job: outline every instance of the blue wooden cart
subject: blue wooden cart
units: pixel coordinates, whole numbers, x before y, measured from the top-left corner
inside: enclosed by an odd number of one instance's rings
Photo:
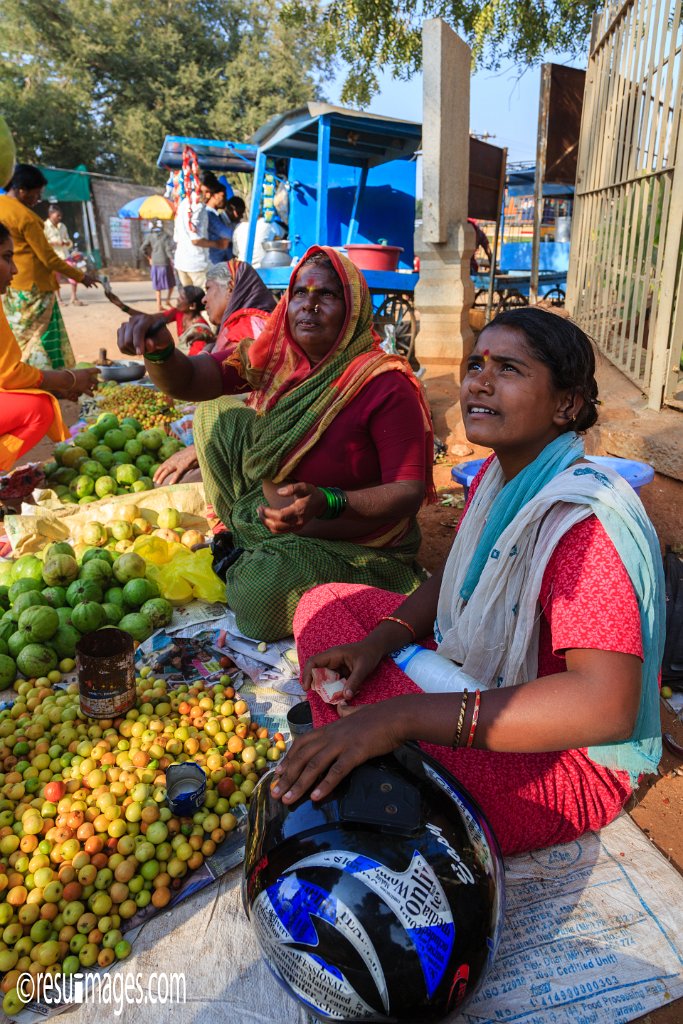
[[[311,103],[304,107],[275,117],[256,132],[251,141],[257,146],[250,216],[250,231],[246,259],[251,260],[257,219],[263,208],[263,185],[270,167],[276,173],[284,168],[288,193],[288,228],[291,260],[298,260],[312,243],[343,248],[350,244],[386,244],[402,248],[396,271],[363,270],[373,297],[376,325],[394,324],[398,348],[411,357],[417,328],[412,295],[419,276],[413,269],[416,178],[416,155],[421,143],[421,124],[338,108],[323,103]],[[291,274],[289,266],[259,268],[262,279],[275,293],[285,291]]]
[[[218,173],[235,172],[253,173],[257,155],[256,145],[226,140],[213,140],[182,136],[169,136],[165,138],[156,166],[170,170],[178,170],[182,168],[185,148],[190,147],[197,156],[199,166],[203,170],[211,170]]]
[[[494,276],[494,309],[500,310],[528,304],[530,289],[531,255],[531,242],[507,242],[500,245],[500,257]],[[569,242],[544,242],[540,245],[538,294],[539,298],[557,305],[564,305],[569,258]],[[475,306],[486,306],[489,287],[489,273],[472,274],[475,286]]]

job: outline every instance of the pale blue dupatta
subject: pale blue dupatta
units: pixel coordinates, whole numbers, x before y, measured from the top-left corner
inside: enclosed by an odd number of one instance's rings
[[[486,606],[486,598],[476,590],[483,573],[488,589],[496,571],[505,578],[518,547],[505,551],[506,539],[514,535],[516,524],[529,519],[529,530],[543,530],[555,510],[577,508],[578,516],[595,514],[613,543],[633,585],[640,613],[643,655],[641,700],[634,730],[628,741],[589,748],[590,758],[609,768],[627,770],[634,786],[641,773],[655,771],[661,757],[658,678],[663,653],[665,625],[664,585],[661,555],[657,536],[636,493],[616,474],[587,463],[574,464],[585,454],[582,441],[573,431],[548,445],[535,461],[497,491],[485,509],[475,499],[467,514],[486,517],[472,556],[461,550],[458,558],[466,560],[459,592],[460,615],[464,604],[475,623],[479,620],[474,606]],[[456,610],[450,632],[438,649],[468,669],[468,661],[477,654],[462,643]],[[508,644],[514,640],[514,624],[520,593],[502,599],[516,602],[507,612],[499,610],[509,623]],[[534,561],[544,568],[552,552],[529,541]],[[511,685],[515,680],[505,677],[504,670],[492,685]],[[498,468],[494,462],[484,476]],[[469,632],[476,648],[477,634]],[[527,530],[522,530],[521,536],[528,540]],[[477,671],[471,671],[477,680],[481,678]],[[483,661],[488,656],[483,644]],[[537,594],[526,597],[537,600]]]

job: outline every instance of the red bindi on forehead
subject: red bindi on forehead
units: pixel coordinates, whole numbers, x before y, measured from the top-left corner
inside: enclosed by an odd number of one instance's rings
[[[490,358],[497,353],[516,350],[531,354],[525,335],[521,329],[507,325],[496,325],[488,328],[483,332],[474,348],[473,353],[482,358]]]
[[[298,274],[296,280],[296,286],[306,288],[310,291],[328,287],[339,288],[339,282],[335,274],[326,268],[313,265],[306,265]]]

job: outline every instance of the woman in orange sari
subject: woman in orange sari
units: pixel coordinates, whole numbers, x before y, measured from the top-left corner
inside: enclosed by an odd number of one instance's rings
[[[0,472],[6,472],[47,434],[55,441],[63,440],[68,436],[62,417],[57,397],[73,399],[84,393],[91,394],[97,377],[97,369],[77,370],[41,370],[22,362],[20,348],[11,330],[1,304],[0,306]],[[0,223],[0,295],[4,294],[16,270],[12,238],[7,228]]]

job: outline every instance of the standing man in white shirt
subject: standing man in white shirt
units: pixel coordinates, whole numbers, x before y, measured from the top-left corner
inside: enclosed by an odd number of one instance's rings
[[[61,259],[71,264],[71,254],[75,247],[69,235],[68,230],[63,221],[62,212],[59,206],[55,203],[50,203],[48,210],[48,216],[44,223],[44,228],[47,241]],[[57,279],[60,284],[64,281],[69,283],[71,288],[71,305],[82,306],[86,304],[77,298],[77,281],[65,278],[57,273]],[[57,298],[59,298],[59,291],[57,291]]]
[[[208,214],[206,208],[202,202],[185,197],[179,203],[175,218],[174,231],[174,240],[176,244],[174,264],[181,285],[204,288],[209,264],[208,250],[198,243],[208,238]]]

